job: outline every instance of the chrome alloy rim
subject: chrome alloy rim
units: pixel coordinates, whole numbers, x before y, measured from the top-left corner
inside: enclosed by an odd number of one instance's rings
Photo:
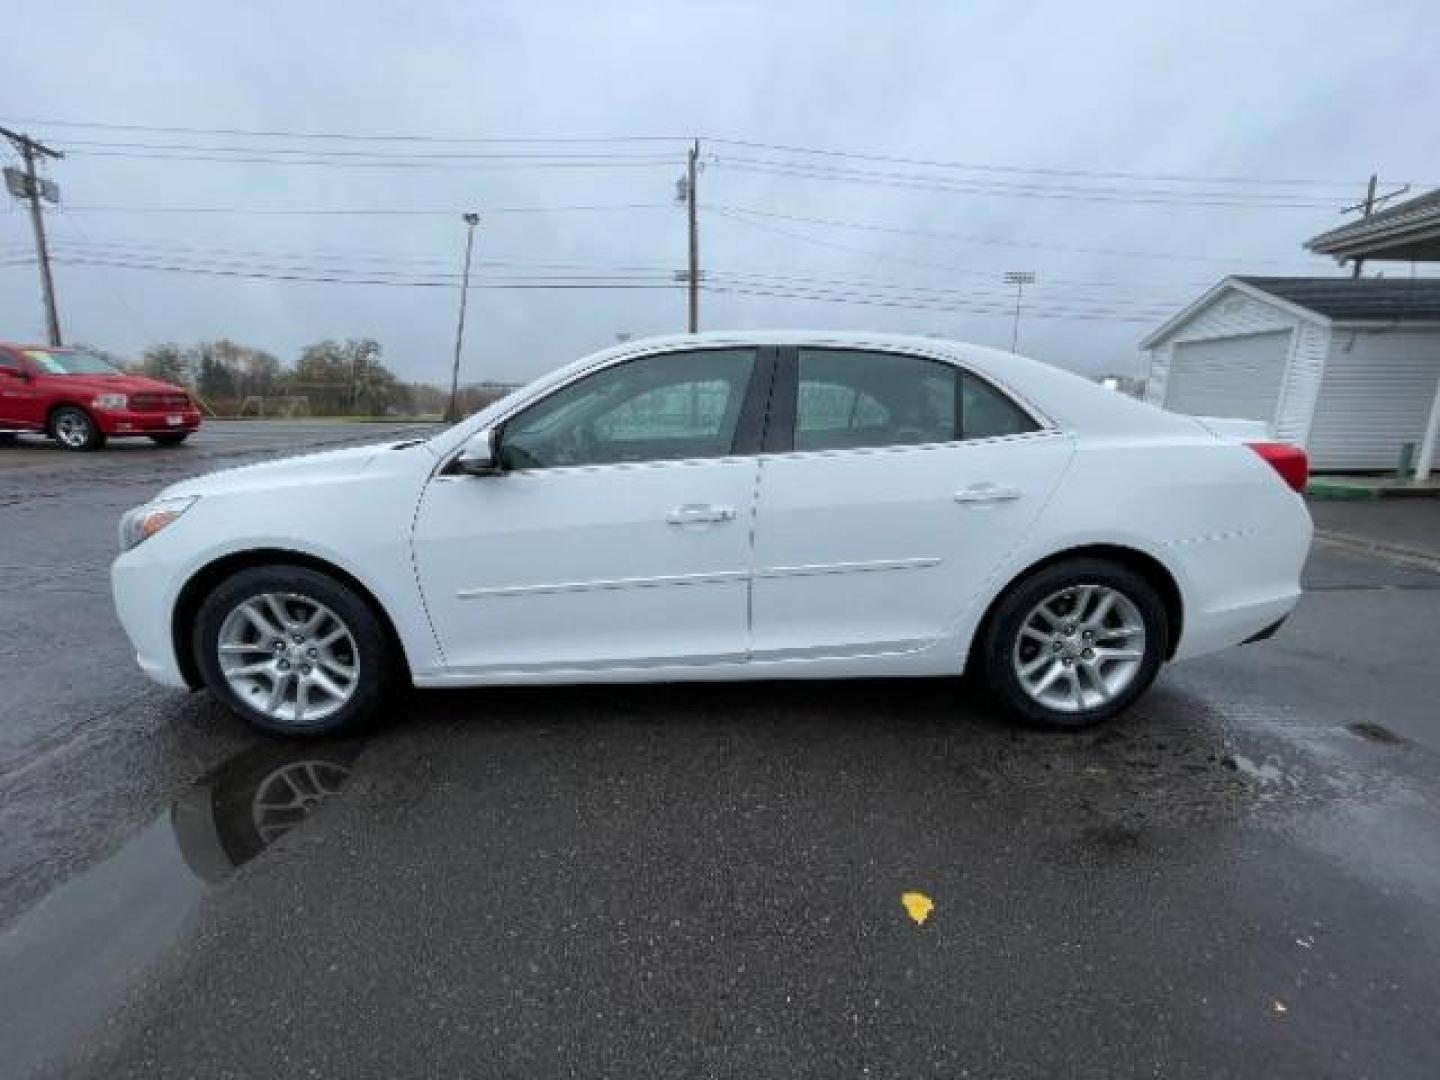
[[[264,593],[243,601],[228,614],[221,627],[217,646],[220,668],[234,694],[258,711],[294,726],[319,723],[349,702],[359,684],[360,662],[358,649],[349,628],[330,608],[308,597],[294,593]]]
[[[1082,584],[1061,590],[1040,601],[1024,619],[1012,653],[1013,668],[1021,686],[1034,701],[1052,710],[1075,713],[1102,706],[1126,690],[1137,677],[1145,654],[1145,626],[1137,606],[1120,591],[1100,584]]]
[[[68,447],[79,447],[84,445],[89,435],[89,422],[82,416],[72,412],[66,412],[58,418],[55,425],[55,432],[58,439]]]
[[[267,845],[301,822],[321,803],[339,794],[349,776],[349,769],[337,763],[316,759],[288,763],[266,776],[257,787],[251,805],[252,822],[262,842]]]

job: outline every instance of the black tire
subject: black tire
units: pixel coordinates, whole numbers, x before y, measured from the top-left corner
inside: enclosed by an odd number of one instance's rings
[[[50,416],[49,431],[52,438],[65,450],[76,452],[93,452],[104,448],[106,436],[95,421],[85,410],[75,406],[64,406],[55,410]]]
[[[257,728],[276,734],[311,736],[358,730],[378,717],[394,687],[399,661],[381,619],[364,598],[336,579],[306,567],[280,564],[244,569],[222,582],[202,603],[191,634],[195,659],[206,687],[229,708]],[[306,719],[301,725],[266,712],[243,699],[232,687],[222,671],[218,650],[220,631],[227,616],[245,601],[273,592],[293,594],[322,603],[344,622],[355,642],[359,665],[358,681],[349,699],[336,711],[315,721]]]
[[[148,437],[159,446],[176,446],[182,444],[188,437],[191,432],[166,432],[168,433],[153,434]]]
[[[1090,726],[1122,713],[1151,685],[1167,653],[1170,630],[1164,604],[1148,578],[1121,563],[1095,558],[1077,558],[1050,565],[1015,583],[993,609],[979,644],[982,674],[991,693],[1005,710],[1025,722],[1048,728],[1078,729]],[[1015,647],[1025,620],[1041,602],[1064,590],[1086,585],[1101,585],[1120,592],[1139,612],[1146,633],[1143,655],[1131,682],[1105,703],[1073,712],[1053,708],[1027,693],[1015,669]]]

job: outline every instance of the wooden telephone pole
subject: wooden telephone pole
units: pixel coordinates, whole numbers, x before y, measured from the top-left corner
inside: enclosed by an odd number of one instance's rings
[[[1372,173],[1368,181],[1367,194],[1363,201],[1352,206],[1342,208],[1341,213],[1348,213],[1360,210],[1363,218],[1369,218],[1381,204],[1406,193],[1411,189],[1409,184],[1387,193],[1377,196],[1378,175]],[[1361,275],[1365,259],[1358,257],[1352,261],[1352,279],[1358,279]]]
[[[687,171],[681,182],[681,194],[686,204],[688,224],[688,266],[686,276],[688,287],[688,332],[697,334],[699,327],[699,279],[698,196],[698,167],[699,141],[695,140],[687,155]]]
[[[28,200],[40,274],[49,345],[59,347],[62,343],[60,326],[43,220],[42,195],[51,201],[57,201],[56,189],[38,177],[35,168],[37,158],[59,159],[65,157],[62,152],[53,149],[23,134],[0,126],[0,134],[10,141],[23,160],[24,174],[14,178],[10,174],[15,170],[7,170],[7,185],[14,194]]]

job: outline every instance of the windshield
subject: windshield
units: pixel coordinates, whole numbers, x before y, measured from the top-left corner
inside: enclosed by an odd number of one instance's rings
[[[72,350],[58,350],[28,349],[23,351],[26,356],[36,364],[43,373],[53,375],[117,375],[122,374],[116,367],[94,354]]]

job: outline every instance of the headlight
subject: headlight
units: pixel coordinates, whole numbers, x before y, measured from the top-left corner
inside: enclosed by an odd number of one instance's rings
[[[127,396],[123,394],[100,394],[93,399],[91,405],[96,408],[111,410],[122,410],[126,408],[128,401]]]
[[[191,495],[164,499],[138,507],[127,512],[121,519],[119,530],[119,542],[122,551],[127,551],[170,525],[197,501],[198,496]]]

